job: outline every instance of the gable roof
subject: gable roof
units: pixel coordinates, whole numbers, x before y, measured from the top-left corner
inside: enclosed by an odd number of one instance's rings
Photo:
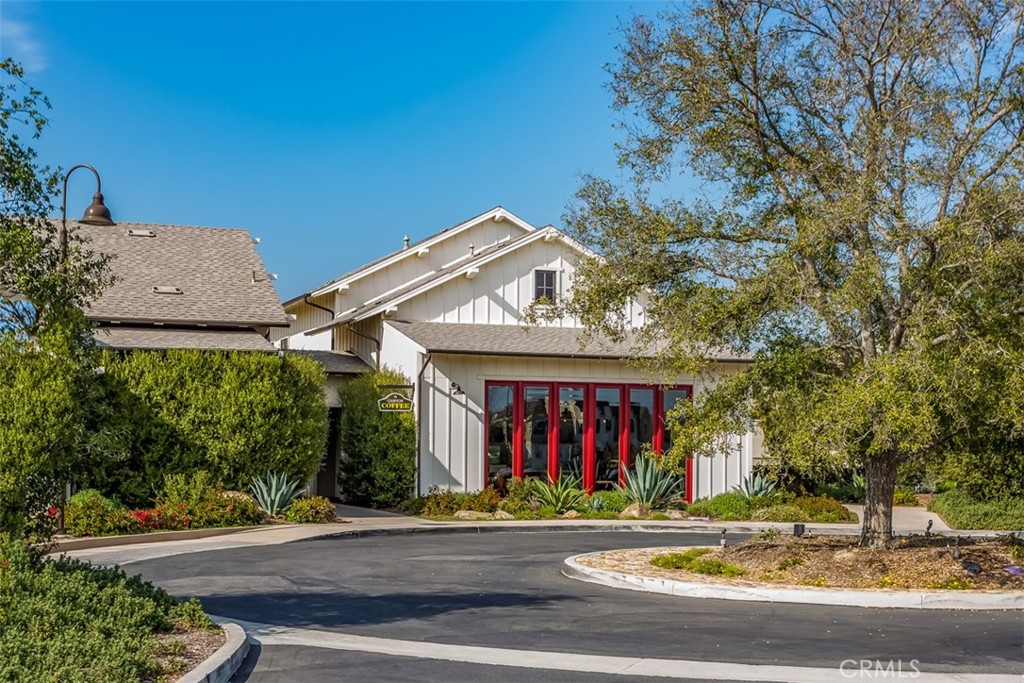
[[[134,323],[200,324],[245,327],[264,327],[285,326],[289,323],[269,276],[247,230],[135,223],[119,223],[113,226],[95,226],[69,222],[69,229],[87,241],[86,249],[113,256],[109,266],[118,280],[88,307],[87,314],[92,320]]]
[[[496,219],[507,220],[529,233],[537,229],[500,205],[460,223],[441,230],[425,238],[361,266],[285,302],[283,306],[288,306],[310,297],[323,295],[342,285],[350,283],[417,253],[420,249],[429,247],[488,220]]]
[[[436,271],[427,277],[421,278],[352,309],[341,313],[328,323],[306,330],[303,334],[310,336],[340,325],[365,319],[383,312],[388,308],[420,295],[472,270],[504,256],[509,253],[540,239],[557,238],[577,250],[581,249],[576,242],[554,227],[547,227],[524,234],[517,238],[498,242],[477,252],[473,256],[462,259]]]
[[[635,337],[631,335],[624,340],[615,341],[596,334],[592,335],[581,345],[584,330],[579,328],[461,323],[409,322],[387,320],[386,324],[418,344],[427,352],[435,353],[513,356],[558,357],[585,359],[618,359],[634,357],[649,358],[656,356],[658,349],[653,347],[637,350]],[[743,354],[721,351],[709,359],[723,363],[750,363],[752,358]]]

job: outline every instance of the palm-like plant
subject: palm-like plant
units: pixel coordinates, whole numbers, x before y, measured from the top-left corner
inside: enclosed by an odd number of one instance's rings
[[[254,478],[250,486],[253,495],[260,507],[271,516],[276,516],[284,512],[299,495],[303,489],[302,483],[296,479],[289,479],[286,475],[270,472],[262,479]]]
[[[766,496],[770,495],[776,486],[776,482],[768,479],[760,474],[750,477],[745,477],[740,484],[733,487],[733,490],[741,494],[747,498]]]
[[[655,509],[666,506],[669,502],[683,493],[685,489],[685,479],[659,467],[655,459],[641,452],[636,458],[634,470],[626,470],[625,477],[625,484],[622,488],[631,503],[637,503],[649,509]]]
[[[541,506],[553,508],[557,514],[563,514],[584,504],[587,494],[582,490],[581,479],[574,476],[561,476],[556,480],[551,480],[547,482],[536,481],[533,486],[532,496]]]

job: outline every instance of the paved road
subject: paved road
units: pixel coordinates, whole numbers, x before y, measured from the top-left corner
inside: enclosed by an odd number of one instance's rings
[[[688,599],[616,590],[565,579],[559,570],[562,559],[571,554],[612,548],[716,543],[718,534],[562,533],[503,533],[318,539],[274,546],[239,548],[141,561],[129,567],[178,595],[198,595],[211,613],[248,621],[391,640],[593,655],[838,669],[843,659],[916,660],[925,671],[1024,674],[1024,616],[1019,612],[967,612],[863,609]],[[236,680],[260,683],[282,680],[316,682],[341,680],[336,671],[374,671],[374,676],[344,676],[344,681],[441,681],[570,680],[562,674],[532,670],[528,676],[514,676],[509,668],[297,647],[280,643],[267,646],[249,674],[241,674]],[[586,683],[604,683],[606,676],[571,677]],[[289,661],[302,666],[290,677],[281,672]]]

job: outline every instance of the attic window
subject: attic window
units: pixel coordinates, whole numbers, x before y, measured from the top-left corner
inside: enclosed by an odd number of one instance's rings
[[[534,300],[549,304],[556,304],[557,274],[555,270],[538,270],[534,270],[535,279]]]
[[[127,235],[131,237],[149,237],[151,238],[156,236],[156,234],[153,230],[145,229],[127,229]]]
[[[179,295],[183,294],[183,290],[179,287],[173,286],[153,286],[153,293],[158,294],[168,294]]]

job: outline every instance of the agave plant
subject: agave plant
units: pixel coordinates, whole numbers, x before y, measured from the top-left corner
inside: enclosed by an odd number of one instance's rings
[[[665,506],[673,499],[682,494],[685,489],[685,479],[663,469],[659,469],[656,460],[645,454],[639,454],[635,460],[635,470],[627,470],[625,474],[625,485],[622,489],[631,503],[637,503],[649,509],[654,509]]]
[[[766,496],[770,495],[777,483],[764,477],[760,473],[752,477],[745,477],[740,484],[733,487],[733,490],[741,494],[747,498]]]
[[[276,516],[284,512],[299,495],[303,489],[302,483],[296,479],[290,479],[285,475],[270,472],[263,479],[253,478],[250,488],[254,497],[261,508],[271,516]]]
[[[580,478],[573,476],[561,476],[556,480],[551,480],[547,482],[536,481],[533,486],[532,496],[542,507],[552,507],[557,514],[563,514],[583,504],[587,495],[582,489]]]

